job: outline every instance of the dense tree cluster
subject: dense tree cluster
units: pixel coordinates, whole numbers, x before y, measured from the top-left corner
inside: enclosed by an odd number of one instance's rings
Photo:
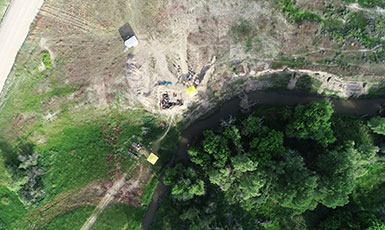
[[[208,199],[210,204],[221,196],[226,204],[240,207],[243,211],[255,213],[269,208],[285,210],[292,216],[301,214],[308,210],[313,210],[319,205],[331,208],[341,207],[349,203],[349,196],[353,191],[356,179],[366,174],[370,165],[376,161],[376,154],[379,149],[369,143],[355,142],[354,138],[337,140],[334,134],[332,122],[333,109],[329,103],[323,102],[298,106],[290,111],[282,112],[282,124],[273,129],[265,121],[265,117],[250,115],[245,118],[238,118],[235,123],[221,127],[217,130],[206,130],[199,141],[188,152],[192,164],[186,165],[178,164],[175,168],[167,170],[164,181],[166,185],[173,185],[171,195],[177,200],[194,203],[201,199]],[[190,207],[180,218],[184,220],[202,220],[202,208],[198,211],[199,207]],[[378,121],[371,122],[370,126],[378,134],[381,126]],[[214,220],[207,220],[207,226],[213,226]],[[344,131],[338,130],[337,137]],[[199,223],[203,221],[193,221]]]

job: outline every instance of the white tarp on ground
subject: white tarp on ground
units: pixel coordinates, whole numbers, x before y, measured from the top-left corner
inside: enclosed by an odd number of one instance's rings
[[[11,70],[15,60],[17,54],[20,48],[24,42],[28,34],[30,27],[30,25],[33,21],[40,8],[44,2],[44,0],[13,0],[10,4],[9,8],[0,26],[0,94],[8,75]]]
[[[138,45],[139,42],[138,41],[136,37],[137,36],[132,36],[132,37],[125,41],[125,44],[126,48],[130,48]]]

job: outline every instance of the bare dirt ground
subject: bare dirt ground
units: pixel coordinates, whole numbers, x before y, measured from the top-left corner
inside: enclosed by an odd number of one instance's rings
[[[140,44],[132,50],[132,55],[128,59],[127,82],[134,89],[131,95],[149,110],[156,113],[186,115],[186,109],[192,106],[201,105],[198,109],[208,107],[213,97],[219,98],[224,94],[229,94],[233,92],[225,92],[229,83],[237,81],[237,76],[243,75],[234,71],[242,62],[247,68],[242,79],[257,78],[264,74],[273,74],[281,72],[286,68],[272,69],[271,64],[274,60],[278,60],[284,55],[290,55],[294,57],[306,57],[314,62],[318,60],[329,58],[341,53],[348,57],[353,57],[373,50],[361,48],[353,44],[342,47],[324,36],[320,35],[319,29],[316,25],[309,23],[294,25],[287,22],[286,18],[279,14],[270,2],[256,1],[225,2],[221,1],[180,1],[164,1],[164,7],[158,12],[157,30],[146,34],[138,34]],[[367,93],[372,81],[376,82],[383,74],[384,66],[380,65],[370,65],[366,63],[354,62],[349,69],[331,65],[327,66],[323,65],[314,66],[310,69],[289,70],[308,75],[322,82],[319,92],[332,92],[341,97],[359,96]],[[252,33],[258,34],[254,45],[257,49],[249,52],[245,51],[245,44],[234,39],[233,28],[244,20],[248,21],[257,28]],[[197,87],[199,95],[192,98],[187,97],[184,86],[180,83],[179,79],[191,69],[205,78]],[[173,107],[172,111],[160,109],[159,103],[163,93],[171,94],[176,93],[178,97],[183,99],[185,105]],[[253,87],[250,83],[247,87],[257,89],[264,89],[267,85],[263,83],[253,81]],[[163,86],[156,84],[160,81],[172,81],[172,86]],[[134,11],[136,2],[128,5],[130,10]],[[289,88],[295,88],[294,80]],[[140,27],[141,23],[135,22],[135,26]],[[320,4],[317,0],[314,5]]]
[[[1,56],[0,69],[0,94],[8,75],[11,70],[19,50],[27,36],[30,28],[30,25],[33,21],[44,1],[42,0],[30,0],[26,1],[22,0],[13,0],[9,6],[6,14],[1,22],[0,29],[0,52]]]
[[[353,61],[349,67],[344,68],[334,65],[313,65],[310,71],[332,74],[334,79],[340,79],[334,84],[325,74],[314,76],[324,82],[323,87],[333,91],[336,87],[350,92],[339,93],[343,96],[366,94],[367,88],[357,91],[355,83],[366,82],[368,88],[373,83],[383,80],[384,65],[354,61],[354,57],[372,51],[353,44],[339,45],[320,33],[319,26],[308,22],[297,25],[289,23],[286,18],[271,1],[224,1],[150,0],[146,1],[136,0],[129,1],[117,0],[108,2],[98,1],[84,1],[46,0],[29,40],[40,45],[41,49],[48,51],[54,59],[56,87],[70,87],[75,89],[73,93],[62,97],[56,97],[44,103],[43,111],[45,120],[50,121],[60,114],[63,104],[71,110],[77,110],[85,107],[130,109],[140,106],[152,112],[175,117],[176,121],[192,115],[193,110],[205,108],[223,99],[223,95],[232,93],[227,86],[238,79],[255,78],[269,71],[277,72],[271,68],[273,63],[285,56],[297,58],[305,57],[314,63],[342,54],[348,59]],[[139,40],[139,45],[125,53],[123,42],[118,32],[119,28],[129,21]],[[186,87],[180,81],[190,72],[195,72],[194,78],[199,77],[204,80],[197,86],[198,95],[192,98],[187,96]],[[248,34],[253,37],[251,50],[247,51],[244,38],[234,32],[234,28],[245,22],[252,26]],[[184,102],[183,106],[175,106],[171,109],[161,110],[160,102],[164,93],[168,93],[172,102],[180,99]],[[36,92],[44,92],[52,87],[48,81],[40,85]],[[313,7],[323,6],[321,1],[313,1]],[[169,86],[158,85],[162,81],[168,81],[173,84]],[[264,89],[265,83],[259,81],[257,89]],[[246,67],[243,73],[238,72],[240,66]],[[298,1],[306,7],[307,1]],[[350,83],[339,86],[340,81]],[[189,81],[188,86],[192,85],[193,81]],[[37,52],[32,49],[26,52]],[[38,70],[43,71],[43,66]]]

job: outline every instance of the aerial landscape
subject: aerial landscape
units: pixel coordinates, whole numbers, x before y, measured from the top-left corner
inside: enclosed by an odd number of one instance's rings
[[[385,230],[385,99],[385,0],[74,0],[0,0],[0,229],[9,230],[151,230],[329,230],[352,229]]]

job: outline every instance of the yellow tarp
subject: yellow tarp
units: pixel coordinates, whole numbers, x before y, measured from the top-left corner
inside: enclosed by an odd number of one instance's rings
[[[192,97],[196,95],[197,93],[198,95],[198,92],[194,86],[189,87],[191,88],[186,89],[186,91],[190,98],[191,97]]]
[[[159,157],[152,153],[151,153],[147,159],[147,161],[154,165],[155,165],[159,158]]]

